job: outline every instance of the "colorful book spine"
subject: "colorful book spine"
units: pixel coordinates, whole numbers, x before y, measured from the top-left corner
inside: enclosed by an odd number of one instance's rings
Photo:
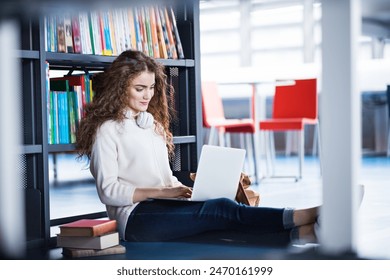
[[[136,29],[135,24],[134,13],[132,8],[128,8],[127,10],[127,14],[128,20],[130,37],[131,45],[131,49],[136,50],[137,48],[137,44]]]
[[[167,49],[166,46],[163,33],[162,24],[160,14],[158,10],[158,8],[156,5],[155,9],[156,21],[157,27],[157,31],[158,39],[160,50],[160,58],[162,58],[167,59],[168,57]]]
[[[50,27],[51,35],[50,33],[51,41],[51,47],[50,51],[53,52],[57,52],[57,28],[56,17],[55,15],[51,15],[50,18]]]
[[[52,99],[51,101],[52,96],[50,90],[50,85],[49,68],[49,64],[46,60],[45,64],[46,82],[46,109],[47,117],[46,115],[47,121],[47,133],[48,139],[47,137],[48,144],[54,144],[52,143],[53,139],[53,129],[52,125],[53,119],[52,121],[53,116],[52,115],[51,107]]]
[[[49,16],[45,16],[44,18],[45,32],[46,35],[45,40],[45,49],[46,51],[50,51],[51,49],[51,35],[50,37],[51,30],[49,18]]]
[[[77,16],[72,16],[71,20],[72,22],[72,29],[73,39],[74,53],[78,53],[78,54],[82,53],[81,39],[80,34],[80,30],[79,17]]]
[[[133,10],[134,22],[136,34],[136,50],[141,51],[143,51],[142,39],[142,35],[139,18],[138,14],[138,8],[136,7],[135,6]]]
[[[157,28],[155,11],[153,6],[150,6],[149,11],[150,22],[152,38],[152,45],[154,58],[160,58],[160,50],[158,40]]]
[[[69,136],[69,118],[68,97],[68,92],[64,91],[59,91],[57,92],[58,112],[58,122],[59,128],[58,126],[59,134],[59,143],[62,144],[66,144],[70,143]]]
[[[164,7],[163,10],[164,15],[165,19],[166,27],[168,38],[170,51],[173,59],[177,59],[178,57],[177,53],[174,39],[173,34],[173,30],[171,21],[169,16],[168,11],[166,7]]]
[[[126,50],[132,49],[131,43],[131,39],[129,23],[128,15],[124,10],[120,10],[119,12],[121,19],[121,27],[123,31],[123,42],[122,49],[123,51]]]
[[[166,47],[168,59],[172,59],[173,57],[170,46],[168,37],[167,28],[165,20],[165,17],[162,8],[158,7],[158,10],[160,17],[161,24],[163,37],[163,41]]]
[[[74,53],[73,38],[72,29],[71,16],[68,14],[67,13],[64,17],[65,38],[65,51],[68,53]]]
[[[59,138],[59,134],[58,130],[59,126],[58,109],[58,98],[57,92],[53,91],[51,91],[51,99],[50,97],[51,105],[51,113],[53,117],[52,120],[52,126],[53,130],[52,135],[52,144],[58,144],[60,143]]]
[[[45,50],[52,52],[57,52],[102,55],[118,55],[124,51],[131,49],[141,51],[150,57],[168,59],[184,59],[183,49],[176,24],[175,16],[172,8],[155,5],[147,5],[141,6],[137,5],[132,7],[107,9],[103,10],[80,11],[73,14],[63,14],[47,15],[44,19],[44,28],[46,33],[45,40]]]
[[[116,41],[118,36],[117,33],[114,22],[113,10],[110,10],[106,13],[108,13],[108,19],[109,23],[110,35],[112,51],[112,55],[117,55],[119,54],[117,48],[117,43]]]
[[[104,38],[103,43],[104,41],[103,50],[103,55],[111,56],[113,54],[112,53],[111,34],[110,36],[111,31],[109,25],[109,17],[107,11],[103,11],[100,15],[101,16],[102,34],[103,39]]]
[[[67,52],[66,51],[65,34],[64,18],[61,14],[60,16],[57,16],[57,48],[58,52],[63,53]]]
[[[76,141],[76,135],[77,127],[76,122],[77,124],[77,118],[76,114],[77,112],[76,110],[75,95],[74,91],[69,91],[67,96],[68,100],[68,107],[69,111],[68,115],[69,123],[69,143],[75,143]]]
[[[91,37],[92,46],[92,50],[95,55],[101,55],[102,53],[102,47],[100,29],[99,21],[97,11],[93,11],[89,13],[89,22]]]
[[[152,35],[151,26],[150,22],[150,18],[149,9],[145,8],[143,10],[142,9],[145,20],[145,25],[146,29],[147,43],[149,54],[150,57],[154,57],[154,53]]]
[[[180,37],[177,26],[176,22],[176,18],[174,12],[172,8],[170,8],[170,12],[171,20],[175,38],[178,55],[178,56],[180,59],[184,59],[185,58],[183,49]]]

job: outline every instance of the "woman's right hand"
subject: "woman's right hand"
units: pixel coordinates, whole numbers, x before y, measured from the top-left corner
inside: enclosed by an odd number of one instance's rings
[[[136,189],[133,196],[133,203],[139,202],[152,198],[190,198],[192,194],[192,188],[189,187],[184,185],[180,185],[180,186],[173,187],[151,188],[136,188]]]

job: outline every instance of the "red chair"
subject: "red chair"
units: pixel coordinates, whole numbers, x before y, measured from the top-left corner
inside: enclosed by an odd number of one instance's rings
[[[255,138],[255,124],[254,119],[250,118],[240,119],[226,119],[222,101],[218,89],[218,84],[214,81],[204,81],[202,84],[202,103],[203,127],[210,129],[208,140],[208,144],[212,145],[216,136],[218,135],[218,145],[225,146],[225,139],[227,136],[227,146],[230,146],[229,135],[231,133],[239,133],[251,138],[247,143],[252,142],[252,154],[254,166],[255,180],[258,180],[257,148],[257,144]]]
[[[319,158],[321,158],[320,151],[320,142],[318,112],[317,79],[306,79],[304,80],[296,80],[294,85],[276,86],[273,107],[272,118],[260,121],[259,128],[261,132],[269,132],[268,139],[270,140],[267,146],[267,159],[271,158],[273,167],[275,159],[273,137],[273,132],[278,131],[294,131],[298,132],[299,138],[299,145],[298,149],[299,159],[299,175],[294,177],[298,180],[302,178],[302,172],[304,156],[304,131],[305,125],[314,125],[317,133],[318,151]],[[282,177],[272,174],[271,177]],[[274,173],[274,167],[272,169],[272,173]]]

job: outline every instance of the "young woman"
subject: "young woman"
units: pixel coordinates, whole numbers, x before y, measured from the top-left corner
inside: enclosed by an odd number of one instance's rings
[[[167,83],[163,65],[139,51],[124,51],[106,71],[97,75],[94,81],[96,95],[93,101],[86,109],[86,115],[80,123],[77,138],[77,146],[80,157],[86,156],[90,161],[90,170],[96,181],[97,191],[101,202],[105,204],[109,218],[117,220],[121,239],[129,241],[163,241],[190,236],[209,231],[240,231],[246,234],[258,235],[265,232],[276,232],[301,227],[300,233],[313,232],[313,225],[316,220],[318,208],[295,210],[288,208],[283,209],[259,207],[250,207],[225,198],[209,200],[202,202],[160,200],[156,198],[191,197],[191,188],[184,185],[173,175],[168,161],[173,155],[174,147],[169,127],[171,116],[167,101],[167,90],[173,90]]]

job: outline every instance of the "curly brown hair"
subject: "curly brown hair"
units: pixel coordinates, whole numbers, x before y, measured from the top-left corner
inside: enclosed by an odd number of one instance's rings
[[[95,96],[92,102],[85,107],[85,115],[80,122],[77,133],[76,147],[79,158],[86,156],[90,159],[96,133],[99,127],[107,120],[112,120],[122,122],[125,118],[125,114],[128,108],[128,94],[127,90],[132,81],[143,72],[147,71],[155,74],[155,78],[154,95],[149,104],[147,111],[152,114],[154,118],[163,128],[170,157],[173,155],[174,148],[173,141],[173,137],[170,131],[170,123],[175,111],[168,107],[167,94],[173,92],[173,87],[168,84],[164,66],[152,58],[139,51],[128,50],[121,53],[105,71],[94,75],[93,80],[93,87],[95,92]]]

